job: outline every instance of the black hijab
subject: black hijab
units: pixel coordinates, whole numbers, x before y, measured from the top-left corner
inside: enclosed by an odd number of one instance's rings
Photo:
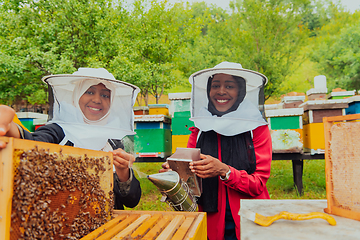
[[[216,158],[220,159],[219,152],[219,146],[218,139],[220,140],[221,156],[222,162],[239,170],[245,170],[248,174],[252,174],[256,168],[256,160],[254,148],[250,132],[241,133],[234,136],[224,136],[219,134],[212,130],[203,133],[202,131],[197,142],[196,147],[201,149],[202,154],[210,155]],[[202,179],[203,189],[202,195],[199,199],[199,204],[203,206],[203,211],[208,212],[218,212],[218,176],[216,177]],[[215,107],[210,100],[209,94],[213,77],[208,78],[207,91],[209,101],[208,106],[208,111],[214,115],[221,116],[232,111],[235,111],[243,100],[246,94],[246,83],[244,78],[233,76],[239,87],[238,98],[231,108],[224,112],[219,112]]]

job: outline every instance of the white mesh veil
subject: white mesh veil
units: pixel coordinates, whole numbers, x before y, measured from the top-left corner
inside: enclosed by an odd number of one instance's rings
[[[128,83],[116,80],[113,75],[103,68],[80,68],[74,74],[65,74],[45,76],[42,80],[49,85],[49,102],[50,106],[49,119],[49,123],[56,123],[61,126],[65,134],[65,139],[59,144],[65,144],[68,140],[74,143],[74,146],[84,148],[98,150],[102,150],[107,143],[108,139],[121,139],[127,135],[134,135],[133,112],[133,106],[140,89],[137,87]],[[110,106],[107,114],[97,121],[88,121],[79,108],[78,101],[82,94],[91,86],[99,84],[102,83],[105,87],[111,91]]]
[[[191,116],[190,120],[194,121],[195,126],[202,131],[214,130],[216,132],[226,136],[233,136],[256,128],[259,126],[267,124],[259,110],[259,96],[260,90],[264,87],[267,82],[267,78],[262,74],[251,70],[243,69],[240,63],[222,62],[213,68],[202,70],[195,73],[190,76],[189,81],[192,85],[191,100]],[[209,100],[207,94],[207,84],[209,77],[220,73],[227,74],[244,78],[246,82],[246,93],[245,97],[236,110],[223,115],[219,117],[210,113],[207,108]]]

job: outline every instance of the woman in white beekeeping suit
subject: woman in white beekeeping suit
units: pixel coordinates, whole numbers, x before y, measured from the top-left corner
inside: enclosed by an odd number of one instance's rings
[[[15,113],[13,109],[5,105],[0,106],[0,135],[72,146],[95,150],[112,151],[114,163],[114,180],[115,209],[124,209],[124,205],[128,207],[135,207],[139,202],[141,195],[141,190],[139,182],[135,177],[131,168],[135,158],[123,150],[122,138],[127,135],[133,135],[133,113],[132,108],[135,102],[136,97],[139,92],[139,88],[128,83],[116,80],[113,75],[103,68],[81,68],[72,74],[49,75],[42,79],[49,87],[49,102],[50,106],[49,119],[45,126],[40,127],[32,133],[26,131],[12,121]],[[0,148],[5,147],[5,143],[0,142]]]
[[[266,187],[266,183],[270,175],[272,155],[272,145],[269,128],[259,109],[259,94],[267,81],[266,77],[260,73],[251,70],[245,69],[238,63],[223,62],[212,68],[199,71],[191,75],[189,80],[192,85],[191,106],[191,119],[195,126],[190,128],[191,133],[187,144],[187,148],[201,148],[200,160],[190,163],[190,168],[202,181],[203,192],[198,200],[199,210],[207,213],[207,235],[209,240],[221,240],[240,239],[240,199],[266,199],[270,198]],[[167,163],[163,163],[164,172],[169,167]]]

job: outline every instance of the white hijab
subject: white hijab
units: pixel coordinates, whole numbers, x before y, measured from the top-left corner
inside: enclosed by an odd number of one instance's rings
[[[90,87],[98,84],[101,83],[105,85],[105,87],[111,91],[110,100],[110,107],[108,111],[103,117],[98,120],[90,120],[86,117],[82,111],[80,111],[83,117],[84,122],[88,124],[97,125],[104,125],[107,123],[113,104],[114,96],[116,95],[116,91],[115,88],[111,82],[105,81],[101,81],[97,79],[84,79],[77,82],[73,93],[73,99],[72,103],[76,108],[81,110],[80,106],[79,105],[79,101],[81,97]]]
[[[56,123],[64,130],[65,137],[60,144],[64,145],[69,141],[73,143],[75,147],[97,150],[112,150],[108,147],[108,139],[122,139],[125,135],[135,135],[133,121],[134,117],[132,108],[135,102],[137,94],[140,92],[139,88],[128,83],[116,80],[113,75],[103,68],[98,69],[88,68],[79,68],[79,70],[73,74],[69,75],[53,75],[44,77],[43,81],[47,83],[52,89],[53,97],[53,107],[52,118],[48,123]],[[96,121],[92,121],[86,118],[79,107],[79,99],[89,87],[100,83],[104,84],[111,92],[111,99],[109,111],[100,119]]]
[[[253,130],[258,127],[267,124],[260,112],[258,107],[259,91],[267,82],[267,78],[260,73],[245,69],[242,68],[241,64],[226,62],[222,62],[214,67],[214,68],[202,70],[191,75],[189,80],[192,85],[191,110],[191,116],[190,120],[194,121],[195,126],[202,131],[208,131],[213,130],[218,133],[225,136],[233,136],[245,132]],[[207,84],[209,77],[221,73],[237,76],[244,78],[246,82],[246,94],[244,100],[241,102],[236,110],[225,114],[220,117],[211,114],[207,109],[209,100],[207,94]]]

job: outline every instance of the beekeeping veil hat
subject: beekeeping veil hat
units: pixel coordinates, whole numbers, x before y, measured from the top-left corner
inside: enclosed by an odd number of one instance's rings
[[[241,63],[223,62],[210,69],[201,70],[195,73],[190,76],[189,81],[192,85],[191,100],[191,116],[190,120],[194,121],[194,125],[202,131],[208,131],[213,130],[218,133],[227,136],[232,136],[255,129],[259,126],[268,124],[267,123],[259,109],[259,106],[263,108],[264,101],[263,98],[263,88],[267,82],[267,78],[263,74],[250,70],[242,68]],[[219,73],[227,74],[240,77],[244,79],[246,83],[246,89],[239,89],[246,92],[244,98],[240,103],[237,108],[220,116],[215,114],[214,116],[211,110],[208,109],[210,98],[209,100],[207,90],[209,78]]]
[[[75,144],[73,146],[96,150],[103,150],[109,139],[121,139],[127,135],[134,135],[133,108],[137,95],[140,91],[139,88],[131,84],[117,80],[113,75],[103,68],[80,68],[72,74],[64,74],[45,76],[42,80],[49,85],[49,101],[50,107],[48,124],[55,123],[62,127],[65,137],[60,144],[66,144],[67,140]],[[101,82],[106,88],[110,90],[110,108],[106,114],[96,121],[92,121],[86,118],[79,106],[79,98],[86,92],[90,86],[97,85]]]

